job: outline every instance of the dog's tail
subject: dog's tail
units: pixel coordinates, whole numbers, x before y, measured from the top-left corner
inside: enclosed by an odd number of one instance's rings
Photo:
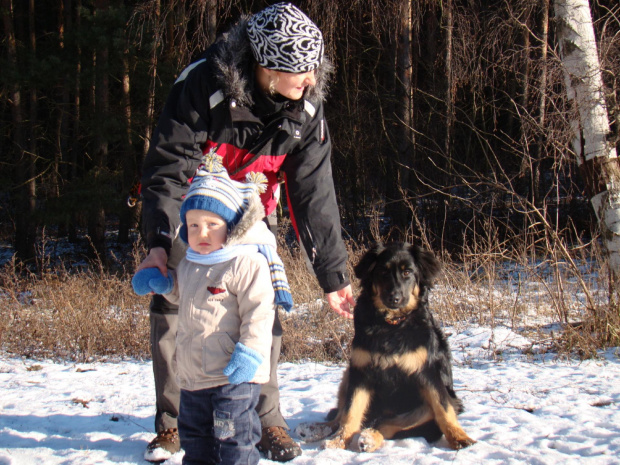
[[[453,403],[455,410],[457,414],[458,415],[464,412],[465,410],[464,404],[463,404],[462,400],[456,397],[453,398]]]
[[[329,422],[330,421],[334,420],[338,414],[338,408],[332,408],[327,414],[325,420]]]

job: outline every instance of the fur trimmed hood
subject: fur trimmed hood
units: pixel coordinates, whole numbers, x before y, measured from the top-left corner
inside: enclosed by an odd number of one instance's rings
[[[253,57],[246,29],[249,17],[245,16],[218,40],[214,55],[214,59],[216,71],[215,76],[225,95],[235,99],[241,104],[248,106],[253,104],[252,93],[254,89],[254,81],[253,77],[255,61]],[[327,94],[329,81],[334,71],[334,65],[324,56],[323,61],[316,71],[316,85],[308,88],[303,98],[316,102],[323,102]]]
[[[262,244],[276,246],[275,236],[269,230],[263,220],[265,216],[265,209],[258,195],[252,195],[249,200],[247,208],[239,222],[229,234],[223,247],[246,244]]]

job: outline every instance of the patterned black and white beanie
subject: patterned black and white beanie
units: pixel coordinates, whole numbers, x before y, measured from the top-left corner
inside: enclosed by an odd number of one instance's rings
[[[322,62],[324,50],[323,38],[320,29],[300,10],[295,6],[289,3],[279,3],[268,7],[252,16],[247,24],[247,31],[253,55],[259,65],[272,70],[294,73],[305,73],[316,69]]]

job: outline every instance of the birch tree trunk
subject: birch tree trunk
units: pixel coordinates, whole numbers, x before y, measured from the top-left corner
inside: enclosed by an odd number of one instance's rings
[[[580,169],[584,177],[589,196],[602,232],[604,246],[608,255],[613,294],[618,292],[616,285],[620,276],[620,171],[615,147],[608,141],[609,129],[609,121],[603,93],[603,86],[592,20],[588,0],[555,0],[555,12],[558,28],[557,32],[563,65],[568,98],[573,101],[576,108],[575,119],[572,123],[575,136],[573,146]]]

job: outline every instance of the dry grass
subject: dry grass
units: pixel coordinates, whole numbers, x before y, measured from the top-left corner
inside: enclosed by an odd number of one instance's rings
[[[2,316],[0,320],[0,345],[6,352],[31,357],[57,357],[86,361],[94,357],[110,356],[123,357],[146,357],[151,353],[148,344],[149,331],[147,299],[136,297],[126,279],[109,273],[101,269],[91,269],[77,273],[71,273],[64,269],[47,270],[38,275],[27,272],[12,261],[5,266],[0,274]]]
[[[506,326],[529,337],[558,354],[576,354],[582,357],[593,357],[600,348],[620,346],[620,319],[617,305],[613,303],[604,264],[595,243],[572,248],[570,256],[548,254],[543,260],[531,258],[526,248],[513,247],[510,252],[491,238],[466,247],[458,262],[442,256],[443,271],[431,296],[431,306],[441,322],[460,331],[473,325]],[[0,349],[8,353],[37,358],[62,358],[82,361],[104,357],[149,357],[148,297],[135,296],[130,285],[131,273],[145,250],[135,250],[124,271],[113,273],[96,264],[85,270],[77,272],[50,265],[51,260],[42,260],[37,273],[30,272],[18,263],[9,262],[0,271]],[[336,315],[324,302],[322,292],[306,265],[298,246],[286,244],[282,232],[279,249],[287,271],[295,302],[300,306],[291,314],[281,314],[284,331],[281,361],[317,360],[338,362],[347,359],[352,334],[352,323]],[[359,259],[365,249],[351,241],[348,245],[351,265]],[[353,279],[353,289],[357,293],[357,282]]]
[[[341,361],[347,358],[353,329],[352,322],[340,317],[331,310],[323,298],[324,294],[313,274],[309,270],[298,243],[286,244],[284,240],[287,230],[290,234],[290,225],[286,221],[279,226],[282,233],[279,238],[278,251],[283,260],[293,295],[294,302],[302,305],[291,314],[280,313],[283,329],[282,353],[281,360],[286,361],[313,360],[318,361]],[[355,259],[356,254],[353,247],[349,246],[349,273],[353,277],[352,264]]]
[[[461,329],[473,324],[491,326],[504,325],[526,336],[538,344],[560,355],[577,355],[581,357],[593,357],[600,348],[620,346],[620,314],[617,299],[618,287],[610,285],[606,262],[597,240],[585,244],[577,241],[570,247],[555,236],[547,239],[543,246],[532,247],[527,238],[510,238],[510,247],[496,238],[489,227],[487,237],[477,236],[477,240],[469,243],[464,241],[462,258],[458,262],[444,259],[443,279],[439,282],[431,298],[435,313],[444,321]]]

